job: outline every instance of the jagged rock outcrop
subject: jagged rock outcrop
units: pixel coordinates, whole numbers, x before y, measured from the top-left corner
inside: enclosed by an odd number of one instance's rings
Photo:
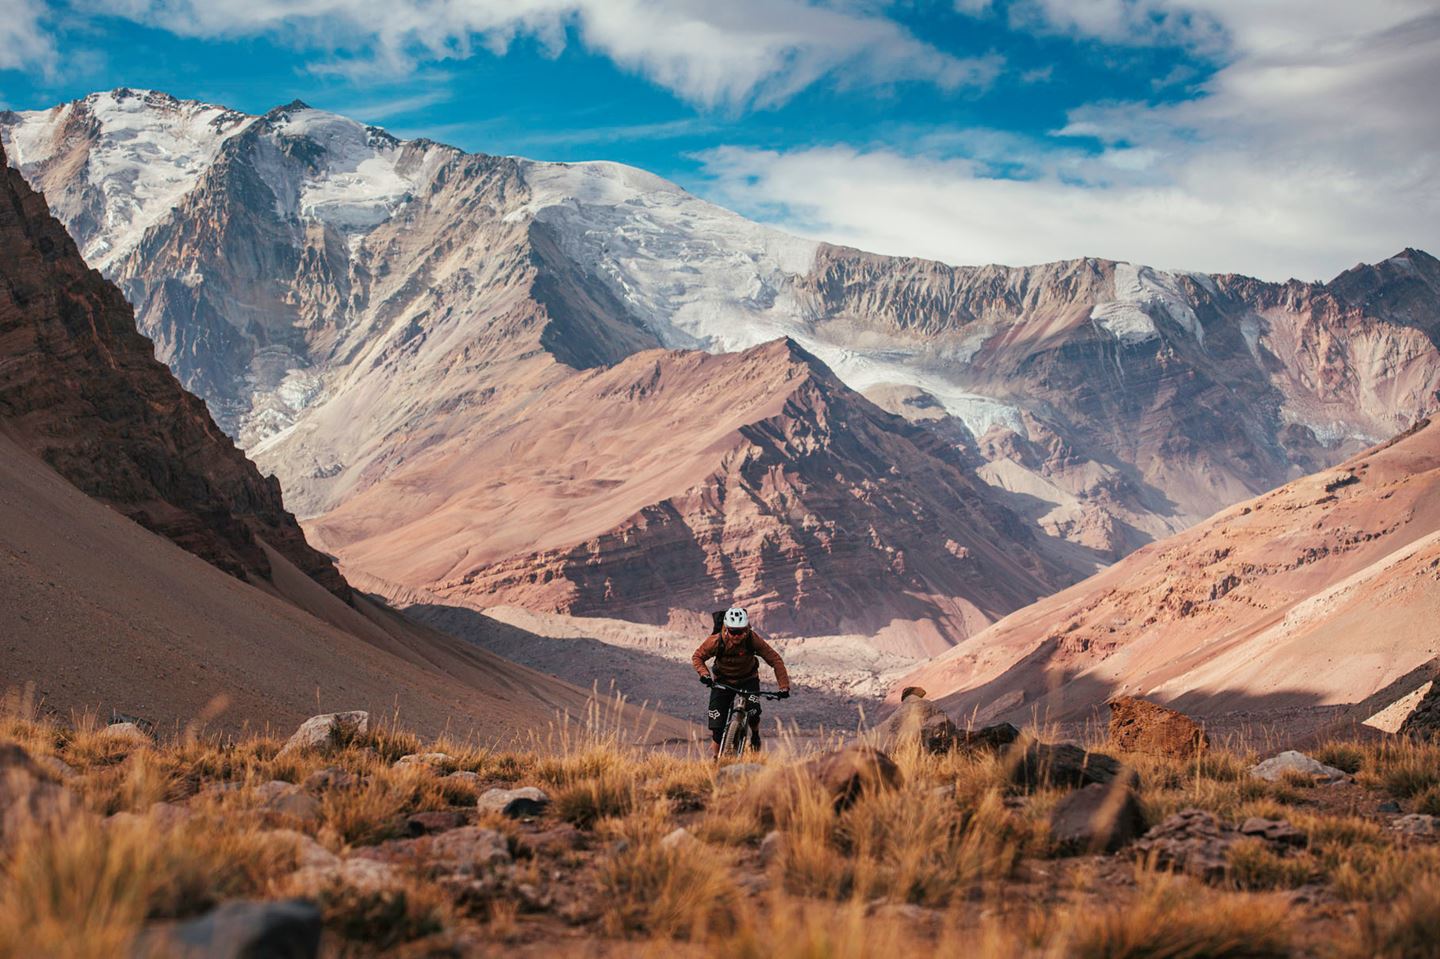
[[[271,568],[262,540],[331,591],[346,597],[350,591],[330,560],[310,547],[292,515],[284,507],[275,478],[264,477],[213,421],[202,402],[182,389],[168,369],[154,359],[149,341],[136,331],[133,313],[117,289],[85,264],[64,227],[49,214],[46,204],[5,161],[0,147],[0,424],[80,489],[237,577],[269,578]]]
[[[1434,741],[1440,741],[1440,682],[1432,682],[1430,689],[1401,724],[1398,731],[1401,735]]]
[[[1208,739],[1202,725],[1180,712],[1137,697],[1121,696],[1111,700],[1106,704],[1110,711],[1108,734],[1111,745],[1118,750],[1151,753],[1178,759],[1188,759],[1208,747]]]

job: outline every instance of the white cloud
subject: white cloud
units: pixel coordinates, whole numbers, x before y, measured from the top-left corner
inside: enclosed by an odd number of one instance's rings
[[[44,5],[37,0],[0,0],[0,70],[35,68],[49,70],[54,64],[55,51],[50,39],[41,26],[41,20],[45,12]]]
[[[1415,244],[1440,253],[1440,58],[1440,15],[1429,0],[1382,0],[1361,4],[1201,0],[1185,3],[1099,1],[1074,5],[1027,0],[1029,15],[1047,17],[1046,29],[1138,43],[1157,42],[1157,31],[1171,30],[1169,41],[1208,45],[1223,34],[1224,64],[1194,99],[1173,105],[1099,104],[1076,110],[1063,131],[1031,141],[977,131],[919,142],[911,149],[834,147],[783,153],[729,147],[705,157],[717,194],[743,209],[763,212],[802,232],[883,252],[908,253],[955,262],[1028,262],[1096,255],[1169,266],[1252,273],[1270,278],[1319,278]],[[995,180],[991,164],[997,161],[1020,166],[1024,180]],[[1104,150],[1084,148],[1093,137]]]
[[[519,36],[531,36],[553,52],[563,49],[570,31],[588,48],[700,105],[732,107],[778,103],[825,77],[852,84],[886,84],[902,80],[924,81],[948,90],[987,83],[999,68],[995,57],[957,58],[919,40],[891,20],[854,8],[801,0],[389,0],[379,4],[366,0],[106,0],[105,11],[179,33],[208,37],[265,34],[290,36],[348,56],[340,65],[406,69],[418,61],[470,56],[478,46],[500,53]]]

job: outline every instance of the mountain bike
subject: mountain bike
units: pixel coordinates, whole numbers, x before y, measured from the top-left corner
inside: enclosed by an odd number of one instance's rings
[[[761,699],[777,700],[782,698],[778,692],[747,690],[715,682],[713,688],[734,693],[725,723],[717,760],[729,756],[740,756],[749,745],[749,728],[752,713],[758,712]]]

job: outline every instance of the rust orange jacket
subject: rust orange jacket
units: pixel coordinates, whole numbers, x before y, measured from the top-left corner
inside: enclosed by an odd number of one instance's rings
[[[714,675],[717,680],[731,685],[758,677],[759,667],[758,662],[761,658],[773,669],[778,687],[783,690],[790,688],[788,673],[781,657],[758,633],[751,629],[748,637],[743,633],[727,639],[722,633],[711,634],[696,650],[692,657],[692,664],[701,677],[712,675],[705,662],[714,659]]]

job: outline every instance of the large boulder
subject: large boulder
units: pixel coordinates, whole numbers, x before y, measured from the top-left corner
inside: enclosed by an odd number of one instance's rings
[[[356,710],[314,716],[304,722],[290,738],[277,755],[281,756],[300,751],[342,748],[358,737],[368,732],[369,724],[369,715],[366,711]]]
[[[913,695],[903,701],[895,711],[876,728],[873,739],[876,746],[882,750],[891,751],[916,745],[928,752],[938,754],[955,749],[960,737],[959,729],[946,713],[921,695]]]
[[[201,917],[148,931],[137,944],[136,955],[202,959],[309,959],[318,955],[322,928],[322,914],[314,904],[303,900],[271,901],[241,901],[227,902]]]
[[[1304,754],[1294,750],[1286,750],[1251,767],[1249,771],[1253,777],[1271,782],[1277,782],[1296,777],[1318,783],[1330,784],[1342,782],[1346,779],[1348,774],[1337,768],[1323,764]]]
[[[897,788],[903,785],[904,777],[897,765],[886,753],[868,746],[853,745],[821,755],[805,764],[803,769],[831,798],[837,810],[848,808],[864,793]]]
[[[1062,797],[1052,810],[1049,819],[1050,836],[1059,852],[1066,855],[1096,854],[1113,852],[1140,836],[1146,827],[1143,809],[1133,790],[1121,781],[1107,784],[1092,784]]]
[[[1111,714],[1108,731],[1111,744],[1116,750],[1147,753],[1178,759],[1190,759],[1208,746],[1208,739],[1202,725],[1180,712],[1140,698],[1123,696],[1108,701]]]
[[[1399,734],[1419,739],[1440,742],[1440,676],[1437,676],[1436,681],[1432,682],[1428,691],[1412,711],[1401,724],[1398,730]]]
[[[1012,784],[1027,789],[1052,786],[1081,788],[1093,784],[1106,784],[1123,779],[1128,782],[1135,780],[1134,773],[1117,760],[1105,754],[1088,751],[1072,743],[1050,744],[1032,741],[1017,759],[1011,774]]]

